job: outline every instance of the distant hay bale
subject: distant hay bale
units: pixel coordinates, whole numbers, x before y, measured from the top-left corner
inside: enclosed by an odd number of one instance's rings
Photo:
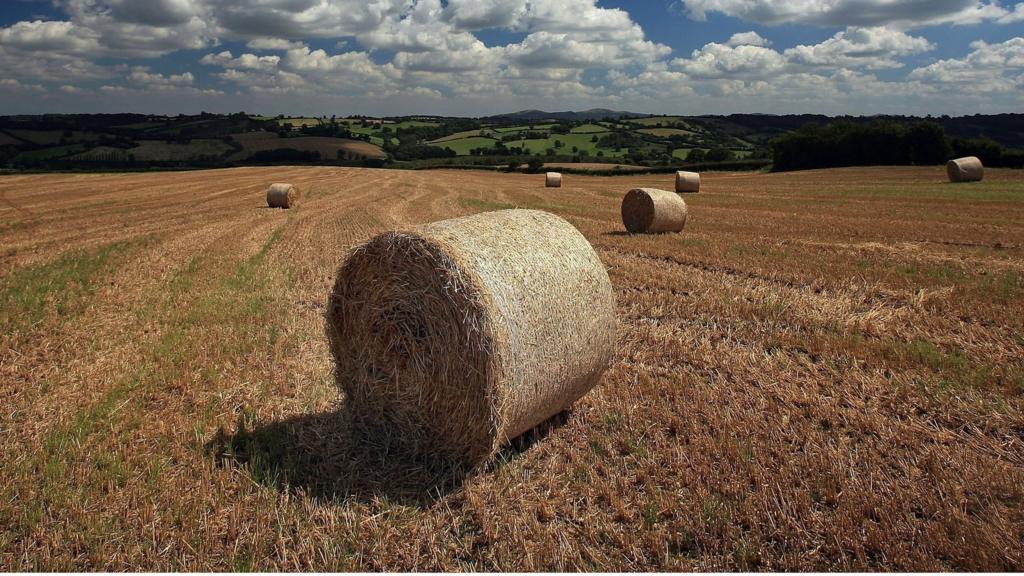
[[[299,192],[293,185],[285,183],[275,183],[270,186],[267,191],[267,202],[269,207],[289,208],[295,205],[299,197]]]
[[[979,158],[972,156],[951,160],[947,164],[947,173],[948,177],[951,182],[967,182],[980,181],[983,179],[984,171],[983,165]]]
[[[687,219],[688,211],[685,201],[677,194],[669,191],[651,188],[636,188],[628,192],[623,199],[621,207],[622,220],[627,230],[631,233],[651,233],[680,232],[684,227]]]
[[[421,453],[472,467],[484,462],[502,445],[563,410],[595,386],[608,365],[615,341],[614,297],[606,270],[587,240],[569,223],[549,213],[529,210],[504,210],[437,222],[408,230],[383,233],[353,251],[340,268],[329,302],[328,329],[338,384],[345,391],[353,418],[366,429],[395,431],[392,437]]]
[[[675,179],[675,191],[678,193],[699,192],[700,188],[700,176],[697,172],[677,171]]]
[[[553,172],[546,172],[545,183],[546,187],[554,187],[556,188],[561,187],[562,181],[562,177],[561,173]]]

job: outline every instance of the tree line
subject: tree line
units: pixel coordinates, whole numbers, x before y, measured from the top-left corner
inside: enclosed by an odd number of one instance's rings
[[[1006,149],[995,141],[985,138],[949,138],[940,124],[930,121],[904,123],[887,120],[876,120],[868,123],[839,121],[826,124],[810,123],[793,132],[775,139],[771,144],[774,171],[782,171],[849,166],[892,165],[941,165],[953,157],[978,156],[986,166],[1024,168],[1024,152]]]

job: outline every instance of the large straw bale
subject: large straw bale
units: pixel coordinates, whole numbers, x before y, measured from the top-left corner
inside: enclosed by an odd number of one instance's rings
[[[685,202],[677,193],[653,188],[637,188],[630,191],[624,196],[621,207],[622,220],[627,230],[631,233],[651,233],[680,232],[684,227],[689,213]]]
[[[267,191],[267,202],[269,207],[289,208],[295,205],[299,197],[299,192],[293,185],[285,183],[275,183],[270,186]]]
[[[545,183],[546,187],[554,187],[556,188],[561,187],[562,181],[562,177],[561,173],[553,172],[547,172],[545,178]]]
[[[980,181],[983,179],[984,171],[983,165],[979,158],[972,156],[951,160],[947,164],[947,173],[948,177],[951,182],[967,182]]]
[[[504,210],[437,222],[408,230],[383,233],[353,251],[340,268],[329,303],[328,328],[338,383],[346,394],[351,415],[370,429],[387,430],[392,437],[424,454],[472,466],[487,460],[505,443],[565,409],[596,385],[614,353],[615,323],[613,294],[606,270],[587,240],[571,224],[549,213],[527,210]]]
[[[700,188],[700,176],[697,172],[677,171],[675,179],[675,191],[678,193],[699,192]]]

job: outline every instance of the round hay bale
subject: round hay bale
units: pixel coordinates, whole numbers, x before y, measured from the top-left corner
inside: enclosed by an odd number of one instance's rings
[[[338,384],[346,394],[353,420],[372,430],[390,430],[392,438],[416,452],[471,467],[487,460],[503,444],[562,411],[596,385],[612,357],[615,340],[615,314],[612,288],[605,268],[587,240],[570,223],[549,213],[528,210],[504,210],[437,222],[409,230],[386,232],[355,249],[341,266],[329,301],[328,330]]]
[[[984,171],[983,165],[979,158],[972,156],[951,160],[947,164],[947,173],[948,177],[951,182],[965,182],[980,181],[983,179]]]
[[[628,192],[623,199],[621,208],[622,220],[627,230],[631,233],[652,233],[679,232],[684,228],[688,214],[686,203],[678,194],[668,191],[651,188],[636,188]]]
[[[267,191],[267,202],[269,207],[289,208],[295,205],[299,197],[299,192],[293,185],[285,183],[275,183],[270,186]]]
[[[700,176],[697,172],[677,171],[675,178],[675,192],[680,193],[699,192],[700,188]]]
[[[553,172],[546,172],[545,183],[546,187],[553,187],[557,188],[561,187],[562,181],[562,177],[561,173]]]

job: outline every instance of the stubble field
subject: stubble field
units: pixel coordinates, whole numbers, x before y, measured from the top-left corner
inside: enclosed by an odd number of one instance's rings
[[[686,196],[692,217],[682,235],[625,236],[618,215],[620,197],[632,186],[672,187],[670,176],[566,177],[562,189],[544,189],[542,175],[340,168],[247,168],[184,173],[2,176],[0,182],[0,565],[4,569],[293,570],[780,569],[1022,570],[1024,556],[1024,173],[992,170],[980,185],[947,185],[942,168],[869,168],[778,174],[705,174],[703,193]],[[324,330],[325,303],[337,268],[349,248],[386,229],[509,207],[541,208],[565,217],[590,240],[610,273],[617,301],[618,351],[601,384],[570,411],[510,447],[487,469],[461,479],[396,458],[381,444],[357,442],[347,433]],[[263,193],[276,180],[295,183],[306,196],[295,210],[266,209]]]

